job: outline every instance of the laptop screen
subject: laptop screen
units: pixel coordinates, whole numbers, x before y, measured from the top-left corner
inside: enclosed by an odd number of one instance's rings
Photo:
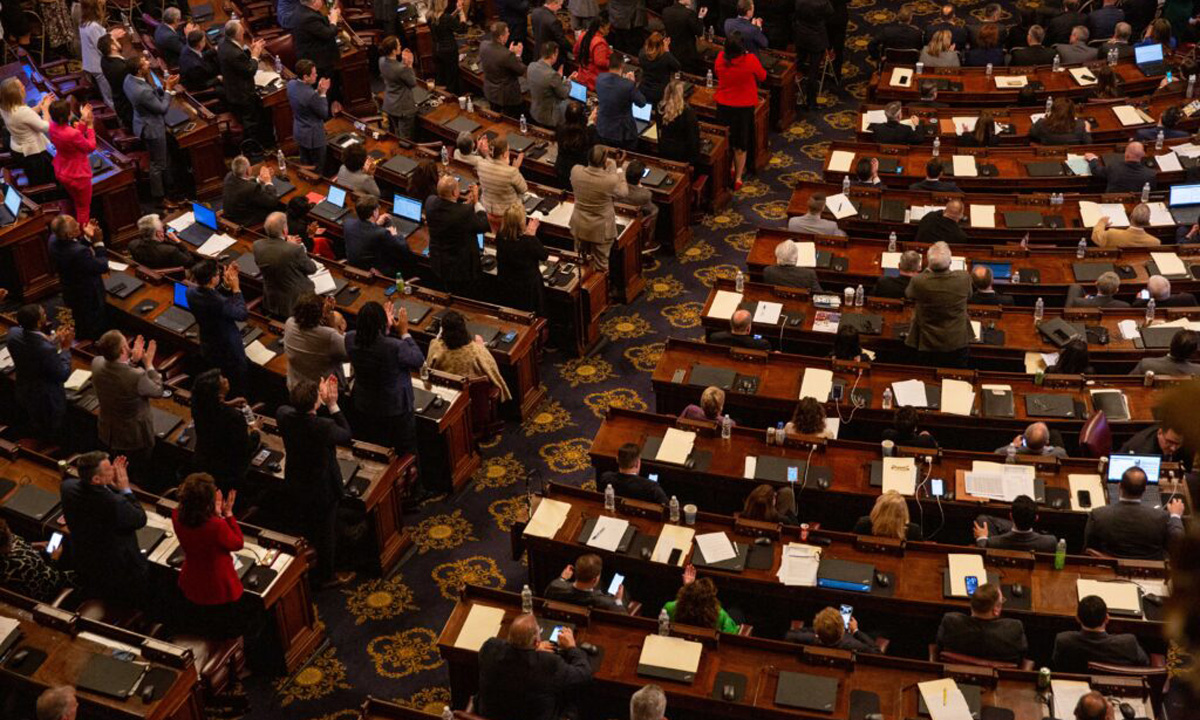
[[[9,185],[6,190],[4,200],[4,206],[14,218],[18,216],[21,203],[21,196],[14,186]]]
[[[195,222],[205,226],[213,230],[217,230],[217,221],[213,210],[199,203],[193,203],[192,208]]]
[[[399,194],[394,195],[393,213],[402,218],[416,222],[420,222],[421,216],[422,206],[420,202],[412,198],[406,197]]]
[[[1011,279],[1012,273],[1012,263],[986,262],[974,263],[974,264],[989,268],[992,272],[994,280],[1006,280]]]
[[[1135,46],[1135,60],[1138,65],[1154,63],[1161,63],[1164,59],[1164,52],[1162,44],[1150,44],[1150,45]]]
[[[1119,482],[1124,472],[1132,467],[1141,467],[1146,474],[1148,483],[1153,484],[1158,484],[1162,457],[1155,455],[1128,455],[1114,454],[1109,457],[1107,481],[1112,482]]]
[[[179,307],[185,309],[189,309],[186,295],[187,287],[184,283],[174,283],[174,304]]]
[[[634,119],[649,122],[651,118],[651,104],[639,105],[633,102],[632,107],[632,112]]]
[[[1175,207],[1200,204],[1200,184],[1178,184],[1170,186],[1169,202],[1170,207]]]
[[[587,103],[587,89],[585,85],[574,81],[570,81],[569,97],[573,100],[583,103]]]
[[[344,206],[346,191],[339,187],[331,185],[328,193],[326,197],[326,201],[339,208],[345,207]]]

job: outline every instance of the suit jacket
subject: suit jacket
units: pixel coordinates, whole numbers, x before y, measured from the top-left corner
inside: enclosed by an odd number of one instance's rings
[[[769,341],[765,338],[756,338],[751,334],[735,334],[729,331],[719,331],[713,333],[707,340],[711,344],[750,349],[768,351],[772,349]]]
[[[641,476],[628,474],[617,471],[606,471],[598,478],[597,486],[601,491],[609,485],[613,487],[615,494],[620,497],[666,505],[670,501],[667,495],[659,484]]]
[[[1089,515],[1085,530],[1085,547],[1121,558],[1146,559],[1158,560],[1164,557],[1168,543],[1183,535],[1184,530],[1181,518],[1169,516],[1165,511],[1138,502],[1121,500],[1113,504],[1094,508]]]
[[[151,414],[150,398],[162,397],[164,385],[161,375],[156,369],[138,367],[119,361],[110,362],[100,355],[92,360],[92,383],[99,401],[98,434],[101,442],[115,451],[128,450],[140,450],[153,447],[155,438]]]
[[[872,296],[897,299],[902,299],[906,297],[906,290],[912,278],[911,276],[897,275],[899,276],[885,276],[880,278],[875,284],[872,294]]]
[[[1055,536],[1034,531],[1020,532],[1014,529],[999,535],[991,536],[978,542],[979,546],[995,549],[1050,553],[1056,552],[1057,540]]]
[[[231,103],[238,106],[244,106],[255,102],[258,98],[254,78],[259,64],[250,55],[249,49],[240,47],[229,39],[224,39],[218,46],[217,54],[226,96]]]
[[[1095,176],[1106,179],[1107,183],[1105,192],[1111,193],[1132,192],[1141,192],[1145,184],[1149,183],[1151,191],[1156,189],[1156,171],[1138,162],[1124,161],[1114,166],[1104,165],[1099,158],[1089,161],[1091,173]]]
[[[179,63],[181,54],[187,45],[183,36],[183,27],[182,23],[177,31],[165,23],[160,23],[154,30],[153,38],[155,47],[170,67],[175,67]]]
[[[41,332],[27,332],[20,326],[9,329],[6,346],[12,358],[16,375],[15,390],[17,401],[25,412],[34,428],[40,431],[51,431],[61,427],[66,412],[66,399],[63,385],[72,372],[70,349],[60,351],[56,343]]]
[[[102,316],[105,305],[105,289],[102,277],[109,271],[106,251],[103,246],[91,246],[79,241],[64,239],[51,235],[48,245],[51,259],[59,276],[64,301],[77,316],[81,314]]]
[[[1156,299],[1156,307],[1160,308],[1165,307],[1195,307],[1199,304],[1196,297],[1191,293],[1174,293],[1165,299]],[[1145,307],[1148,303],[1148,299],[1137,297],[1130,303],[1134,307]]]
[[[190,48],[186,48],[182,53],[179,60],[179,70],[182,84],[190,91],[196,92],[223,84],[218,78],[222,73],[219,57],[217,51],[207,47],[201,54]]]
[[[643,105],[647,103],[645,98],[632,80],[612,72],[604,72],[596,79],[596,91],[598,102],[596,127],[598,135],[603,139],[620,144],[626,144],[636,140],[638,134],[631,107],[632,103]]]
[[[1044,24],[1045,32],[1044,44],[1050,46],[1069,42],[1071,32],[1074,27],[1080,25],[1087,25],[1087,14],[1076,12],[1062,12],[1054,17]]]
[[[927,269],[913,277],[906,289],[906,297],[914,300],[915,305],[912,323],[905,344],[920,351],[944,352],[957,350],[968,345],[973,335],[967,313],[967,304],[971,289],[970,276],[964,271],[950,271],[936,272]]]
[[[797,49],[804,48],[809,55],[824,51],[829,48],[829,39],[827,23],[831,21],[834,11],[832,5],[829,0],[796,0],[794,15],[794,29],[795,45]]]
[[[544,280],[541,274],[540,263],[549,257],[549,252],[535,235],[522,234],[514,237],[504,236],[496,238],[496,265],[498,288],[496,302],[504,306],[533,312],[540,316],[545,316],[545,297]]]
[[[131,74],[126,77],[123,89],[133,109],[133,119],[132,128],[134,135],[147,139],[160,139],[167,137],[167,129],[165,123],[165,116],[171,104],[171,97],[162,89],[152,86],[139,76]]]
[[[850,651],[852,652],[873,654],[881,652],[878,647],[871,638],[861,631],[852,634],[846,631],[838,641],[831,646],[824,645],[819,639],[815,631],[810,628],[801,628],[788,631],[785,636],[785,640],[803,645],[812,645]]]
[[[221,488],[237,487],[245,475],[253,455],[257,451],[260,437],[258,432],[250,430],[240,409],[219,402],[211,413],[193,406],[192,415],[195,425],[195,471],[211,473]]]
[[[640,28],[646,26],[645,0],[609,0],[607,8],[614,28],[621,29]]]
[[[559,46],[559,56],[560,62],[570,58],[572,49],[572,42],[568,39],[562,24],[554,12],[542,5],[534,9],[531,14],[530,19],[533,32],[532,36],[539,58],[541,49],[546,42],[552,42]]]
[[[579,698],[578,691],[591,680],[592,670],[585,653],[577,647],[557,653],[544,652],[532,649],[520,649],[499,638],[489,638],[479,651],[479,675],[478,712],[491,720],[557,720],[561,715],[564,697],[570,694]]]
[[[307,254],[303,245],[292,243],[282,238],[267,237],[256,241],[253,246],[254,258],[262,273],[263,291],[263,307],[269,313],[279,317],[289,317],[296,299],[305,292],[313,292],[314,286],[308,275],[317,272],[317,265]]]
[[[352,213],[344,223],[343,230],[347,262],[354,267],[365,270],[377,269],[387,277],[394,277],[398,271],[403,271],[402,265],[416,265],[416,259],[404,240],[390,231],[390,227],[383,227],[373,222],[361,220]]]
[[[1178,361],[1168,355],[1163,357],[1153,358],[1145,358],[1141,360],[1130,374],[1134,376],[1144,376],[1147,371],[1153,371],[1156,375],[1169,376],[1179,376],[1200,375],[1200,365],[1189,361]]]
[[[235,602],[242,596],[243,586],[235,569],[231,554],[244,548],[244,540],[240,526],[235,517],[224,518],[211,515],[198,527],[191,527],[179,521],[179,511],[177,507],[172,514],[172,526],[180,545],[186,554],[178,580],[179,588],[190,602],[203,605],[214,605]]]
[[[937,633],[937,645],[939,649],[1004,662],[1018,662],[1026,655],[1028,647],[1022,623],[1018,620],[1009,618],[999,618],[984,620],[956,612],[944,614]]]
[[[411,371],[419,369],[425,362],[424,355],[410,335],[399,338],[389,334],[364,347],[357,344],[357,331],[349,331],[345,337],[346,351],[354,371],[355,381],[353,396],[354,404],[358,411],[370,417],[393,417],[413,412],[413,394],[411,380]]]
[[[284,442],[287,461],[285,469],[285,492],[281,495],[297,514],[307,514],[337,503],[344,494],[343,478],[336,457],[336,445],[349,443],[352,437],[350,427],[343,413],[329,414],[323,409],[314,415],[285,404],[279,408],[276,415],[278,428]]]
[[[545,590],[543,597],[548,600],[552,600],[587,607],[616,612],[624,612],[624,606],[616,597],[603,591],[599,585],[591,590],[582,590],[575,587],[573,582],[560,577],[551,581]]]
[[[1087,25],[1090,32],[1090,40],[1096,40],[1109,38],[1113,36],[1116,24],[1125,20],[1125,13],[1121,8],[1114,6],[1103,6],[1091,11],[1088,15]]]
[[[468,286],[482,276],[477,239],[477,234],[489,232],[490,226],[485,213],[476,211],[474,207],[460,202],[450,202],[435,195],[428,198],[425,205],[425,216],[430,238],[429,260],[434,273],[444,284],[456,287]]]
[[[836,220],[829,220],[810,213],[793,217],[788,220],[787,229],[791,232],[809,233],[832,236],[845,237],[846,233],[838,227]]]
[[[1184,451],[1178,451],[1172,454],[1168,455],[1163,452],[1157,441],[1157,432],[1160,427],[1157,423],[1138,432],[1128,440],[1119,448],[1118,452],[1130,454],[1149,455],[1162,455],[1165,462],[1177,462],[1190,469],[1192,462],[1191,455]]]
[[[63,512],[71,533],[70,539],[72,564],[82,585],[89,594],[94,594],[111,601],[116,600],[129,604],[142,600],[146,588],[148,564],[138,547],[136,531],[146,525],[146,514],[133,493],[116,493],[108,487],[81,482],[79,478],[69,476],[61,484]]]
[[[160,269],[176,267],[190,268],[194,261],[193,256],[181,246],[171,242],[148,238],[143,236],[130,241],[128,249],[133,260],[142,266],[152,269]]]
[[[915,238],[916,242],[931,244],[940,241],[944,241],[952,245],[959,243],[967,243],[969,239],[962,227],[961,222],[949,219],[945,216],[943,211],[934,211],[926,214],[919,223]]]
[[[1011,305],[1016,304],[1013,296],[992,291],[993,292],[973,292],[969,301],[971,304],[984,305]]]
[[[506,107],[521,105],[523,100],[519,79],[526,74],[526,67],[512,51],[491,39],[487,39],[480,44],[479,55],[483,81],[484,97],[492,104]]]
[[[1096,60],[1098,52],[1096,48],[1083,44],[1076,44],[1058,43],[1053,46],[1061,59],[1063,64],[1076,64],[1090,62]]]
[[[249,318],[242,293],[226,295],[212,288],[191,287],[186,292],[189,309],[196,318],[199,329],[202,357],[211,365],[223,368],[244,367],[247,361],[240,331],[236,322],[243,322]]]
[[[295,43],[296,57],[312,60],[322,75],[329,76],[336,66],[339,55],[339,51],[336,40],[338,32],[337,27],[330,23],[327,16],[302,4],[295,12],[293,32]]]
[[[1054,48],[1043,45],[1015,47],[1010,54],[1010,65],[1017,66],[1050,65],[1058,54]]]
[[[243,178],[231,171],[224,177],[222,192],[224,217],[231,222],[243,225],[257,225],[263,223],[269,214],[283,208],[273,184],[264,184],[253,178]]]
[[[766,268],[763,274],[764,282],[777,286],[804,288],[818,291],[822,289],[817,275],[814,269],[791,266],[772,265]]]
[[[1088,662],[1098,662],[1134,666],[1149,666],[1149,658],[1133,634],[1112,634],[1085,630],[1060,632],[1056,635],[1051,663],[1055,671],[1071,673],[1088,673]]]
[[[288,81],[287,92],[293,115],[293,132],[297,143],[304,148],[321,148],[326,144],[325,121],[330,118],[329,100],[320,95],[314,87],[298,78]]]
[[[563,118],[569,92],[570,82],[542,59],[528,65],[528,87],[530,98],[530,115],[537,124],[552,128],[556,128]]]
[[[969,42],[969,34],[966,25],[938,20],[926,26],[924,33],[924,43],[928,44],[936,32],[944,30],[950,32],[952,41],[956,46],[956,50],[960,51],[965,50]]]
[[[700,63],[697,48],[697,40],[704,32],[704,27],[695,10],[676,2],[663,9],[662,20],[667,35],[671,40],[671,52],[680,62],[686,71],[694,71]]]
[[[615,216],[614,199],[624,197],[629,193],[624,171],[616,166],[610,158],[606,169],[576,164],[570,175],[572,190],[575,196],[575,205],[570,221],[570,228],[575,238],[582,242],[604,243],[615,239],[617,235]]]
[[[917,144],[921,142],[924,135],[908,125],[895,120],[889,120],[883,123],[873,123],[867,129],[873,134],[874,142],[882,144]]]
[[[919,50],[924,46],[923,36],[921,30],[912,24],[904,24],[894,23],[883,27],[868,44],[868,53],[872,58],[881,59],[888,49],[904,49]]]
[[[123,91],[125,78],[129,75],[129,63],[123,58],[107,56],[101,58],[102,72],[110,87],[115,110],[123,126],[127,128],[132,128],[132,107],[128,98]]]
[[[399,60],[386,57],[381,57],[378,64],[384,84],[384,98],[382,108],[386,114],[403,117],[416,115],[416,107],[412,90],[416,86],[418,81],[413,68],[407,66]]]
[[[1082,286],[1078,284],[1069,285],[1065,307],[1097,307],[1102,308],[1107,307],[1118,308],[1129,307],[1129,303],[1111,296],[1098,295],[1085,297]]]

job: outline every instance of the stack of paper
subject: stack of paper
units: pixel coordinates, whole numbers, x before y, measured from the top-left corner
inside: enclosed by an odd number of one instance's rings
[[[895,406],[899,407],[908,406],[925,409],[928,405],[924,383],[920,380],[913,379],[904,381],[892,382]]]
[[[606,516],[598,516],[593,530],[586,543],[588,546],[612,552],[616,551],[629,525],[628,520]]]
[[[833,334],[837,332],[840,322],[840,313],[823,310],[818,310],[814,316],[813,331]]]
[[[881,269],[898,269],[902,253],[898,252],[883,252],[881,260]]]
[[[996,206],[979,204],[972,203],[969,207],[970,217],[970,226],[978,228],[995,228],[995,214]]]
[[[965,578],[970,576],[976,578],[981,585],[987,582],[987,576],[983,561],[983,556],[974,554],[964,554],[952,553],[948,555],[951,595],[958,597],[967,597]]]
[[[1089,86],[1097,84],[1097,80],[1088,67],[1076,67],[1068,69],[1071,76],[1077,81],[1080,86]]]
[[[665,524],[659,537],[651,556],[651,562],[667,563],[673,550],[679,549],[680,551],[676,565],[681,567],[685,564],[695,533],[692,528],[677,525]]]
[[[335,292],[337,288],[329,269],[323,265],[319,265],[316,272],[308,276],[313,283],[314,287],[314,293],[318,295],[325,295]]]
[[[843,219],[857,214],[857,211],[846,194],[839,193],[826,198],[826,206],[837,220]]]
[[[697,672],[703,648],[701,643],[676,637],[653,634],[646,636],[642,650],[638,660],[638,664],[693,674]]]
[[[798,543],[790,543],[782,549],[781,565],[776,575],[782,584],[789,586],[799,586],[816,587],[817,573],[821,555],[821,549],[817,547]]]
[[[1152,202],[1148,204],[1151,213],[1150,218],[1150,226],[1157,227],[1177,224],[1176,223],[1166,204],[1162,202]]]
[[[1075,718],[1075,708],[1082,697],[1091,691],[1089,683],[1085,681],[1080,681],[1057,679],[1051,679],[1051,686],[1053,705],[1053,718]]]
[[[1188,271],[1183,262],[1177,254],[1173,252],[1151,252],[1151,257],[1157,266],[1160,274],[1167,277],[1190,277]]]
[[[724,532],[714,532],[695,536],[695,542],[701,552],[706,562],[710,564],[722,562],[738,556],[736,550]]]
[[[966,260],[965,256],[952,256],[950,268],[953,271],[966,271]]]
[[[964,475],[966,493],[972,496],[1007,502],[1011,502],[1019,496],[1024,495],[1032,499],[1035,494],[1035,469],[1032,465],[997,463],[982,461],[974,461],[971,470]]]
[[[801,400],[810,397],[822,403],[828,401],[833,383],[833,374],[831,370],[809,367],[804,370],[799,397]]]
[[[1200,146],[1189,142],[1173,146],[1173,152],[1181,157],[1192,158],[1200,157]]]
[[[1140,332],[1138,326],[1137,321],[1130,319],[1126,319],[1118,321],[1118,328],[1124,340],[1132,340],[1140,337]]]
[[[1128,126],[1152,123],[1155,121],[1148,116],[1141,110],[1131,105],[1119,105],[1112,108],[1114,113],[1123,126]]]
[[[882,492],[894,491],[907,496],[912,496],[915,492],[915,488],[917,471],[914,458],[910,457],[885,457],[882,461]]]
[[[881,109],[869,110],[863,113],[860,131],[867,132],[871,124],[883,124],[887,120],[885,111]]]
[[[168,227],[177,231],[178,232],[186,229],[195,223],[194,215],[192,211],[189,211],[171,220],[167,224]]]
[[[1178,156],[1173,152],[1162,155],[1156,155],[1155,159],[1161,171],[1166,172],[1182,172],[1183,169]]]
[[[752,322],[772,325],[778,324],[783,307],[781,303],[764,301],[758,301]]]
[[[1028,84],[1028,80],[1026,76],[1006,76],[996,75],[994,77],[997,88],[1004,89],[1019,89],[1024,87]]]
[[[925,206],[911,206],[908,221],[914,223],[918,223],[926,215],[930,213],[944,211],[945,206],[923,205]]]
[[[830,155],[828,170],[834,172],[846,173],[850,172],[855,155],[852,151],[834,150]]]
[[[523,533],[532,536],[553,539],[568,516],[571,509],[571,504],[543,497],[539,502]]]
[[[942,412],[952,414],[967,416],[971,415],[974,404],[976,394],[971,383],[955,379],[943,378],[941,392],[941,403],[940,408]]]
[[[91,377],[91,371],[84,369],[74,369],[64,384],[64,388],[69,391],[77,391],[81,390]]]
[[[113,271],[122,272],[128,270],[129,266],[128,264],[119,262],[115,260],[109,259],[108,264],[109,269]]]
[[[756,473],[757,461],[757,456],[746,456],[744,459],[744,472],[743,477],[747,479],[753,479]]]
[[[1128,227],[1129,222],[1123,203],[1097,203],[1090,201],[1080,201],[1079,206],[1082,224],[1086,227],[1094,227],[1102,217],[1107,217],[1111,227]]]
[[[1100,581],[1082,578],[1077,578],[1077,585],[1078,598],[1094,595],[1101,597],[1111,611],[1115,610],[1130,613],[1141,614],[1140,588],[1134,582],[1120,581]]]
[[[942,679],[918,683],[918,687],[932,720],[969,720],[972,716],[967,701],[953,678],[944,678]]]
[[[1104,479],[1099,475],[1093,474],[1068,474],[1068,484],[1070,496],[1071,509],[1078,512],[1089,512],[1091,508],[1107,505],[1107,497],[1105,493]],[[1086,490],[1091,496],[1091,505],[1086,508],[1079,504],[1078,495],[1080,490]]]
[[[728,291],[722,290],[718,290],[710,306],[707,316],[724,320],[729,320],[737,309],[743,298],[742,293]]]
[[[237,241],[233,238],[221,233],[217,233],[213,235],[196,250],[197,253],[208,257],[216,257],[230,247]]]
[[[965,177],[978,177],[978,172],[975,155],[956,155],[952,155],[952,161],[953,173],[956,178]]]
[[[263,367],[275,358],[276,354],[264,346],[261,341],[256,339],[246,346],[245,351],[248,358],[253,362]]]
[[[4,347],[0,349],[0,370],[7,370],[16,366],[7,347]]]
[[[1090,165],[1083,155],[1068,153],[1066,157],[1066,163],[1071,172],[1076,176],[1090,176],[1091,172]]]
[[[549,213],[544,215],[544,222],[561,227],[569,227],[575,204],[570,201],[563,201],[553,208]]]
[[[692,451],[696,437],[696,432],[680,430],[676,428],[668,428],[656,456],[656,461],[682,465],[686,462]]]
[[[796,264],[797,267],[815,268],[817,263],[816,256],[816,246],[814,242],[795,242],[798,252]]]
[[[478,651],[487,640],[497,636],[501,627],[505,611],[501,608],[475,604],[471,608],[461,627],[453,646],[470,651]]]
[[[906,88],[911,86],[913,77],[913,69],[909,68],[895,68],[889,80],[889,85]]]
[[[280,79],[280,75],[272,70],[259,69],[255,73],[254,80],[256,87],[263,87],[275,81]]]

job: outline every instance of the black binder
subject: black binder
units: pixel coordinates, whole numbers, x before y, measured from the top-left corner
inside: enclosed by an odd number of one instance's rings
[[[1063,347],[1076,337],[1082,335],[1077,328],[1061,318],[1054,318],[1044,321],[1038,325],[1038,331],[1049,342],[1059,348]]]
[[[832,713],[835,709],[839,686],[839,678],[829,677],[780,670],[775,700],[775,705]]]
[[[765,455],[759,455],[756,460],[754,476],[756,480],[763,480],[779,482],[788,482],[788,468],[796,468],[797,476],[796,482],[799,483],[805,478],[806,462],[790,458]],[[809,466],[806,486],[814,488],[822,477],[832,482],[832,469],[827,466]]]
[[[1024,164],[1030,177],[1056,177],[1065,175],[1065,167],[1063,161],[1035,161]]]
[[[696,363],[692,367],[687,384],[706,387],[714,386],[727,391],[733,386],[736,375],[734,369],[722,368]]]
[[[1123,393],[1104,392],[1091,394],[1092,403],[1095,409],[1103,411],[1110,422],[1129,421],[1128,406]]]
[[[1075,262],[1072,266],[1076,281],[1080,283],[1085,283],[1094,282],[1103,274],[1107,272],[1115,272],[1115,265],[1111,262]]]
[[[143,281],[133,276],[123,272],[110,272],[108,276],[103,280],[106,291],[111,295],[120,299],[126,298],[139,289],[144,285]]]
[[[139,549],[142,555],[149,555],[166,534],[165,530],[154,526],[146,525],[136,531],[136,535]]]
[[[33,485],[23,485],[16,490],[3,505],[5,509],[22,517],[38,522],[42,521],[59,506],[61,498],[59,494],[41,488]]]
[[[184,334],[196,324],[195,317],[188,311],[173,305],[167,308],[154,319],[153,323],[179,334]]]
[[[1144,347],[1148,349],[1157,348],[1162,349],[1169,348],[1173,338],[1182,328],[1176,327],[1164,327],[1152,326],[1140,328],[1141,337]]]
[[[844,312],[841,316],[840,321],[841,325],[852,327],[858,331],[861,335],[878,335],[882,334],[883,318],[879,315],[875,314],[857,313],[848,313]]]
[[[899,223],[904,221],[907,205],[904,201],[892,199],[886,199],[882,201],[880,208],[880,219],[887,222],[892,222]]]
[[[982,390],[982,413],[984,417],[999,418],[1013,418],[1015,414],[1014,398],[1012,390],[1001,391]]]
[[[183,422],[183,418],[154,406],[151,406],[151,417],[154,430],[156,437],[161,439],[166,437],[177,427]]]
[[[402,299],[395,302],[394,306],[397,311],[402,307],[407,311],[409,324],[414,325],[420,324],[431,309],[428,305],[408,299]]]
[[[283,176],[272,176],[272,184],[276,192],[277,196],[281,198],[295,190],[296,186]]]
[[[76,681],[76,687],[96,693],[121,699],[128,698],[145,671],[145,666],[129,661],[116,659],[108,655],[95,654],[90,657]]]
[[[1074,396],[1066,394],[1052,394],[1038,393],[1025,395],[1026,414],[1031,417],[1068,418],[1076,418]]]
[[[257,278],[261,276],[261,272],[255,260],[252,251],[239,255],[235,261],[239,269],[239,272],[253,278]]]
[[[626,529],[622,537],[617,546],[616,552],[627,553],[637,533],[636,527],[630,524]],[[576,542],[585,546],[595,528],[597,518],[590,517],[586,518],[580,532],[577,537]]]
[[[479,123],[468,117],[464,116],[457,116],[446,124],[445,127],[455,132],[456,134],[465,132],[468,133],[473,133],[481,127]]]
[[[1040,212],[1032,211],[1004,211],[1003,214],[1006,227],[1012,229],[1033,228],[1040,227],[1043,222],[1043,218]]]
[[[417,168],[418,164],[416,161],[404,155],[395,155],[380,166],[401,176],[408,177]]]

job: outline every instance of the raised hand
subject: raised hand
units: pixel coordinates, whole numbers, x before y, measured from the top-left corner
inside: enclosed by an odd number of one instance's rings
[[[237,489],[232,489],[221,506],[221,513],[222,517],[231,517],[233,514],[233,509],[237,494]]]
[[[234,293],[240,293],[240,276],[238,270],[238,266],[234,263],[230,263],[226,268],[224,272],[224,280],[227,287]]]
[[[402,336],[409,332],[409,320],[407,311],[405,307],[401,306],[395,315],[394,320],[394,326],[398,334]]]
[[[689,563],[685,568],[683,574],[683,584],[686,585],[690,584],[696,580],[696,569],[694,565]]]
[[[131,347],[130,354],[131,363],[137,363],[141,361],[145,350],[144,337],[137,335]]]
[[[318,81],[317,88],[319,94],[324,95],[327,93],[331,86],[331,79],[326,77],[327,78],[322,78]]]
[[[119,491],[123,491],[129,488],[130,484],[127,470],[128,466],[128,459],[124,456],[119,456],[111,462],[114,472],[114,481],[112,486]]]
[[[147,345],[143,357],[143,363],[145,368],[152,368],[157,347],[157,344],[155,340],[151,340]]]

